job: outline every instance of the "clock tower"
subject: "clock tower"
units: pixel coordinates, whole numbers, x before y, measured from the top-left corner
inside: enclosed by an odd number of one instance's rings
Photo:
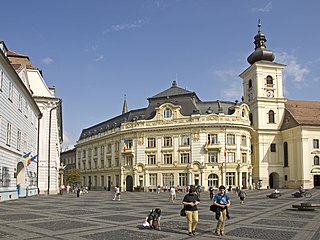
[[[253,171],[255,184],[264,188],[274,184],[269,182],[275,177],[269,175],[273,174],[277,177],[283,176],[283,165],[281,164],[283,153],[280,129],[284,113],[286,100],[283,95],[282,77],[285,65],[273,62],[275,58],[273,52],[267,49],[265,44],[267,40],[265,36],[261,31],[261,25],[259,19],[258,32],[254,38],[255,50],[247,59],[250,65],[247,69],[239,75],[243,80],[243,98],[250,108],[250,118],[251,124],[255,131],[252,137],[252,163],[254,167]],[[281,187],[281,178],[276,180],[280,185],[276,187]]]

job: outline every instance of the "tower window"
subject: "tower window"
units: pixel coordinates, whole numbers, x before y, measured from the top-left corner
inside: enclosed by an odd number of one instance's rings
[[[275,115],[274,112],[275,111],[270,110],[268,113],[269,124],[270,123],[275,123],[275,116],[273,115]]]
[[[287,142],[284,142],[284,167],[288,167],[288,146]]]
[[[315,156],[314,159],[314,165],[320,165],[319,160],[319,156]]]
[[[273,86],[273,79],[270,75],[268,76],[267,76],[266,80],[267,86]]]
[[[250,125],[253,125],[253,114],[251,112],[249,115]]]
[[[276,152],[276,144],[272,143],[270,146],[271,153],[272,152]]]
[[[318,149],[319,147],[319,139],[313,139],[313,148]]]
[[[248,88],[251,89],[252,87],[252,80],[250,79],[248,84]]]

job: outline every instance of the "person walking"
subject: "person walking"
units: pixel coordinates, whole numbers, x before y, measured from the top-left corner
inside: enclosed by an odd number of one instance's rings
[[[170,202],[172,202],[173,203],[176,199],[176,189],[173,187],[175,186],[171,186],[170,191],[170,197],[169,198]]]
[[[240,199],[240,204],[243,204],[244,202],[244,200],[247,195],[243,187],[239,190],[238,195]]]
[[[216,194],[213,199],[213,204],[217,205],[216,218],[218,221],[215,231],[215,233],[217,236],[224,235],[224,229],[226,220],[229,214],[228,213],[228,208],[231,204],[230,198],[229,197],[225,192],[225,186],[220,186],[219,189],[219,193]]]
[[[120,189],[118,185],[116,185],[115,190],[115,194],[113,200],[117,200],[116,199],[118,196],[118,201],[120,201]]]
[[[209,196],[211,201],[213,198],[214,193],[213,195],[214,190],[212,186],[210,186],[209,189]]]
[[[80,196],[80,191],[81,189],[80,184],[77,184],[76,189],[78,199]]]
[[[188,235],[191,236],[195,236],[195,232],[197,227],[198,221],[198,210],[197,206],[199,205],[200,201],[199,197],[196,192],[196,190],[194,187],[190,187],[189,192],[187,195],[185,195],[182,203],[184,204],[186,215],[187,220],[188,224]]]

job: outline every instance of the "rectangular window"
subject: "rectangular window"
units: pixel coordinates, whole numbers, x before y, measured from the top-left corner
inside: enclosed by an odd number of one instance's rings
[[[107,153],[111,153],[112,147],[110,143],[107,145]]]
[[[276,152],[276,144],[273,144],[273,142],[270,146],[271,153],[272,152]]]
[[[101,160],[100,168],[104,168],[104,160]]]
[[[172,145],[172,137],[164,137],[164,147],[171,147]]]
[[[7,142],[6,140],[7,145],[11,146],[9,145],[11,145],[12,131],[12,127],[11,123],[8,123],[7,126]]]
[[[104,154],[104,145],[101,145],[100,148],[100,155],[103,156]]]
[[[1,181],[2,179],[1,183],[2,181],[2,187],[9,187],[10,181],[10,176],[8,167],[3,167],[2,170]]]
[[[190,144],[190,137],[187,135],[182,135],[181,138],[181,145],[184,146],[189,146]]]
[[[115,158],[115,165],[116,167],[119,166],[119,158]]]
[[[227,162],[235,162],[235,152],[227,152]]]
[[[10,80],[9,83],[9,88],[8,97],[12,102],[13,98],[13,84]]]
[[[150,148],[155,148],[156,146],[156,139],[154,138],[148,138],[147,141],[147,147]]]
[[[19,103],[18,110],[22,111],[22,101],[23,99],[21,94],[19,94]]]
[[[233,134],[227,134],[227,144],[235,144],[235,135]]]
[[[186,164],[190,162],[190,157],[189,153],[182,153],[180,157],[181,163],[182,164]]]
[[[319,139],[313,139],[313,148],[318,149],[319,149]]]
[[[168,189],[169,187],[174,185],[174,177],[173,173],[164,173],[162,174],[163,178],[163,186],[164,186]]]
[[[247,163],[247,153],[242,153],[241,155],[242,163]]]
[[[86,150],[84,149],[82,153],[82,158],[86,158]]]
[[[157,186],[157,174],[153,173],[151,174],[149,174],[149,182],[151,186]]]
[[[164,154],[164,164],[172,164],[172,154]]]
[[[20,151],[21,149],[22,135],[22,134],[21,130],[18,130],[17,137],[17,150]]]
[[[78,151],[78,161],[81,157],[81,151]]]
[[[133,165],[133,161],[132,156],[127,156],[126,159],[126,165],[131,166]]]
[[[3,85],[4,77],[4,73],[2,69],[0,71],[0,91],[3,91]]]
[[[217,163],[218,161],[218,159],[219,153],[215,151],[216,152],[208,152],[208,162],[211,163]]]
[[[94,147],[94,156],[97,156],[98,154],[98,148],[96,147]]]
[[[216,134],[208,134],[208,144],[217,144],[218,142],[218,135]]]
[[[227,181],[226,185],[229,186],[231,185],[232,186],[236,185],[235,184],[235,173],[233,172],[227,172],[226,177],[226,183]]]
[[[179,186],[187,186],[188,185],[187,182],[187,173],[179,173]]]
[[[119,142],[115,142],[115,152],[119,152]],[[131,144],[132,146],[132,143]]]
[[[101,186],[105,186],[104,177],[105,176],[101,176]]]
[[[92,155],[92,149],[90,149],[92,148],[88,149],[88,158],[90,159]]]
[[[247,140],[246,136],[242,135],[241,138],[241,145],[246,147],[247,145]]]
[[[109,168],[113,165],[111,165],[112,161],[111,158],[108,158],[107,161],[107,168]]]
[[[148,164],[151,165],[155,165],[156,163],[156,156],[154,155],[149,155],[147,156],[148,160]]]

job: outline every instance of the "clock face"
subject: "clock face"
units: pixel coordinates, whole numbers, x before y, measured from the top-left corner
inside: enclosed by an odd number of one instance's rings
[[[274,96],[274,92],[272,90],[268,90],[270,91],[267,91],[267,97],[273,97]]]

